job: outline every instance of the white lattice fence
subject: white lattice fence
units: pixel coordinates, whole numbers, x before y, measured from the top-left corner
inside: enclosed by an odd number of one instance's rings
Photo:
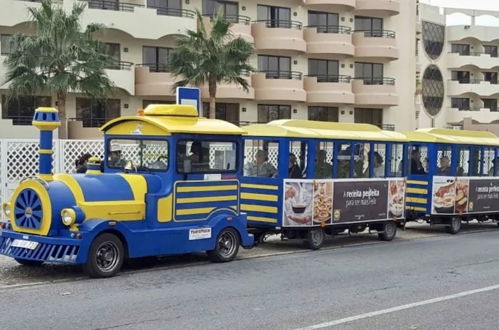
[[[104,147],[103,141],[99,140],[60,140],[59,143],[60,153],[62,157],[58,161],[61,172],[67,173],[71,173],[75,172],[76,168],[75,164],[77,159],[79,159],[82,155],[89,152],[92,156],[96,156],[102,159],[104,155],[103,145]]]

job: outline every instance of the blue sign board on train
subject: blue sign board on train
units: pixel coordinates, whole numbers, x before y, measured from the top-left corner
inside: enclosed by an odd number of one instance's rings
[[[183,87],[177,87],[176,94],[176,103],[178,104],[191,105],[195,107],[200,115],[202,114],[201,92],[199,88]]]

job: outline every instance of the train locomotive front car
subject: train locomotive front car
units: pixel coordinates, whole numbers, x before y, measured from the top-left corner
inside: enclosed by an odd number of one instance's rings
[[[240,245],[251,248],[254,236],[248,234],[246,216],[239,211],[239,185],[238,176],[241,169],[238,151],[241,146],[241,129],[227,122],[200,118],[194,107],[179,105],[152,105],[136,116],[120,117],[104,125],[102,129],[105,133],[105,158],[103,163],[97,158],[90,158],[86,174],[52,174],[52,130],[60,125],[57,109],[49,108],[38,108],[32,123],[40,129],[40,173],[37,177],[24,180],[16,189],[10,201],[2,206],[9,220],[0,233],[0,253],[15,258],[20,264],[33,265],[52,262],[83,265],[84,270],[92,277],[107,277],[115,275],[120,269],[125,258],[178,254],[206,251],[212,260],[222,262],[232,260],[237,254]]]

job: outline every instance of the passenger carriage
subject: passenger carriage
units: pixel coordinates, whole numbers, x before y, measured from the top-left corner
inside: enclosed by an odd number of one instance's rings
[[[439,224],[446,225],[449,232],[453,234],[458,233],[461,227],[461,222],[476,219],[480,221],[489,220],[499,220],[499,139],[494,134],[487,132],[434,128],[430,129],[422,129],[406,134],[409,140],[408,185],[407,189],[406,208],[407,220],[423,219],[432,224]]]
[[[51,162],[52,144],[52,130],[60,125],[57,110],[50,108],[37,109],[33,124],[41,129],[40,154],[40,174],[35,178],[24,180],[15,191],[10,202],[3,204],[4,212],[11,221],[0,233],[0,253],[14,258],[22,264],[39,264],[46,262],[81,264],[90,276],[105,277],[114,275],[120,268],[125,258],[188,253],[205,250],[214,261],[230,261],[236,256],[239,246],[252,247],[254,238],[247,232],[246,217],[240,213],[239,198],[239,178],[242,169],[241,148],[241,129],[224,121],[199,118],[195,107],[180,105],[150,105],[142,114],[117,118],[104,125],[105,157],[103,164],[97,159],[91,159],[86,174],[52,174]]]
[[[243,176],[241,180],[241,210],[247,213],[248,224],[256,239],[261,241],[267,233],[281,233],[284,238],[303,238],[310,248],[317,249],[323,244],[325,234],[333,235],[347,229],[351,232],[360,232],[367,228],[377,231],[381,239],[392,240],[397,232],[397,222],[404,220],[404,197],[405,191],[404,168],[404,145],[407,140],[404,135],[394,132],[384,131],[372,125],[307,121],[301,120],[277,120],[269,123],[246,126],[247,135],[243,136],[245,152]]]

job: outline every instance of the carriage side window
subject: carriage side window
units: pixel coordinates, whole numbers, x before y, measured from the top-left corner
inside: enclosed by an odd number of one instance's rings
[[[255,140],[245,140],[245,151],[244,155],[245,159],[244,172],[244,176],[257,177],[277,177],[278,173],[277,169],[278,167],[278,142],[273,141]]]
[[[452,175],[451,165],[452,155],[451,147],[449,146],[440,146],[437,151],[437,160],[438,158],[437,170],[436,175],[441,176],[448,176]]]
[[[160,171],[164,171],[168,169],[168,145],[167,141],[161,140],[129,139],[113,139],[109,141],[107,159],[107,163],[110,168],[118,168],[122,169],[126,166],[131,168],[129,169]]]
[[[351,149],[351,145],[348,143],[344,143],[340,145],[339,144],[338,150],[337,161],[338,159],[337,177],[340,178],[350,178],[350,167],[351,153],[352,155]]]
[[[354,177],[361,178],[369,177],[369,165],[370,159],[369,155],[370,151],[370,143],[354,143],[354,153],[353,157],[354,163],[354,171],[353,173]]]
[[[315,179],[325,179],[332,178],[333,152],[334,154],[334,142],[319,142],[317,145],[315,165]]]
[[[471,147],[469,163],[470,170],[469,175],[472,176],[480,176],[481,172],[483,157],[482,151],[480,147]]]
[[[497,176],[499,176],[499,148],[496,148],[495,154],[495,158],[493,168],[490,172],[490,175]]]
[[[289,148],[288,173],[288,178],[302,178],[306,177],[307,169],[307,159],[308,155],[307,150],[307,143],[302,141],[290,141]]]
[[[386,145],[384,144],[376,144],[374,145],[373,166],[373,170],[372,177],[378,178],[385,177],[386,161]]]
[[[418,145],[413,145],[411,149],[410,158],[411,156],[410,163],[410,174],[417,174],[422,175],[427,174],[428,170],[428,149],[426,146]]]
[[[465,147],[460,147],[459,150],[459,158],[458,160],[459,162],[457,170],[457,176],[468,176],[469,172],[469,167],[470,153],[469,148]]]
[[[236,170],[236,143],[228,141],[183,140],[178,142],[177,147],[177,171],[180,173],[194,173],[213,172],[217,173],[224,172],[232,172]]]
[[[390,171],[389,176],[395,177],[399,177],[403,176],[403,167],[404,169],[403,162],[403,144],[398,143],[400,144],[392,144],[391,146],[390,167],[389,166]]]
[[[483,150],[483,163],[484,161],[483,170],[483,175],[486,176],[494,176],[494,165],[495,153],[494,148],[485,147]]]

